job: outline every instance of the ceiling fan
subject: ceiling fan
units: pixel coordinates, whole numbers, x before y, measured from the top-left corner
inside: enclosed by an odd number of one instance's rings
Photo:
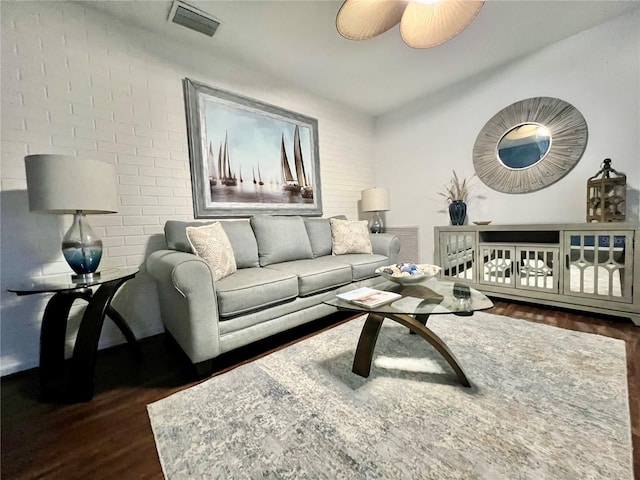
[[[363,40],[372,38],[385,32],[400,23],[400,34],[406,44],[414,48],[430,48],[441,44],[453,38],[468,26],[477,15],[485,2],[477,0],[345,0],[337,15],[336,24],[337,30],[343,37],[353,40]]]

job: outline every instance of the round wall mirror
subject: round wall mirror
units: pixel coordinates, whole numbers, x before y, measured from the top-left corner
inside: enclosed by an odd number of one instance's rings
[[[585,150],[587,141],[587,125],[579,111],[565,101],[549,97],[536,97],[517,102],[505,108],[492,117],[481,130],[474,145],[473,154],[474,169],[481,181],[494,190],[507,193],[526,193],[541,189],[556,182],[570,171],[578,162]]]
[[[545,126],[535,123],[524,123],[513,128],[507,131],[499,141],[497,145],[497,154],[499,159],[506,168],[519,169],[524,169],[529,168],[535,165],[545,157],[549,151],[551,143],[551,136],[549,131]]]

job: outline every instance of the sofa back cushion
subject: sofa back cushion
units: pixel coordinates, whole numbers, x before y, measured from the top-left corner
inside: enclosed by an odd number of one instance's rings
[[[303,219],[299,216],[285,216],[257,215],[252,217],[250,221],[257,241],[260,267],[288,261],[313,258],[313,254]]]
[[[257,243],[253,231],[248,220],[239,220],[237,221],[222,221],[220,222],[228,237],[234,253],[237,268],[247,268],[259,266]],[[191,222],[168,220],[165,224],[164,230],[166,242],[169,249],[181,251],[189,253],[195,253],[192,248],[187,237],[186,230],[187,227],[197,227],[214,223],[212,222],[201,222],[197,221]]]

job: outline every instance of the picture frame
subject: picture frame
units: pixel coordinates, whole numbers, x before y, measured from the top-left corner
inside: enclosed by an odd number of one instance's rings
[[[185,78],[183,82],[186,114],[194,214],[194,218],[246,217],[257,214],[321,216],[322,210],[317,119]]]

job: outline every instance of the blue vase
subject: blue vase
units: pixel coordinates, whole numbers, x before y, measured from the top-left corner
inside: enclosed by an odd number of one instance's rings
[[[466,205],[463,201],[459,200],[455,200],[450,203],[449,208],[449,213],[452,225],[463,225],[466,215]]]

